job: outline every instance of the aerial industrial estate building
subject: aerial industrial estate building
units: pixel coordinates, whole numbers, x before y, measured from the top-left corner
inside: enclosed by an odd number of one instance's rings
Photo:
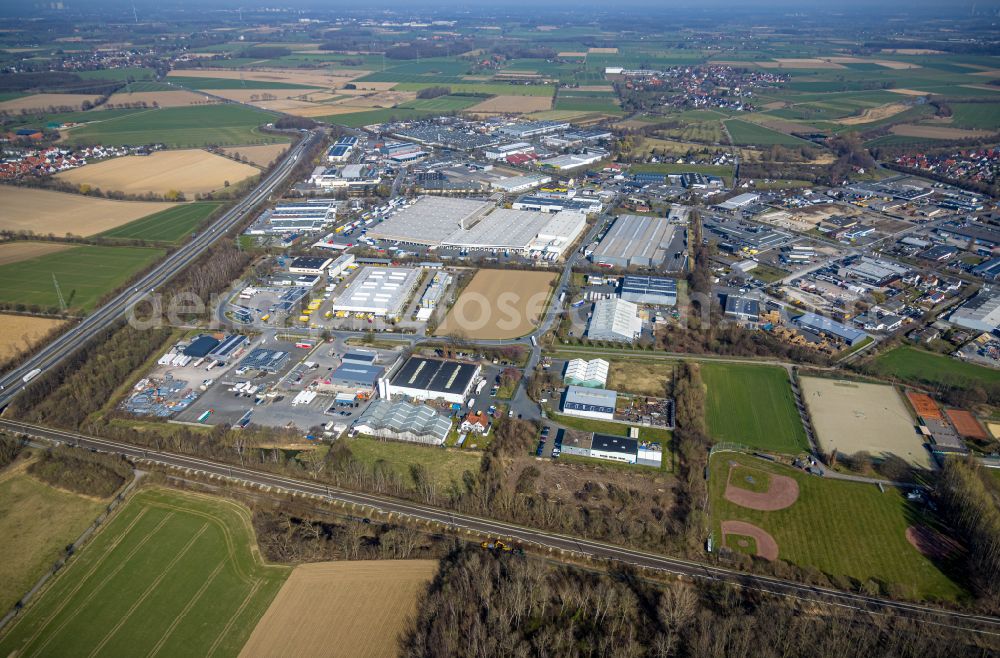
[[[986,288],[953,312],[949,318],[951,323],[961,327],[981,332],[994,332],[1000,325],[1000,296],[991,290]]]
[[[863,331],[828,318],[811,313],[806,313],[792,320],[792,322],[802,329],[817,335],[824,335],[843,342],[849,346],[853,346],[868,338],[868,334]]]
[[[633,342],[642,332],[642,321],[638,314],[638,308],[636,304],[620,299],[610,298],[596,301],[586,335],[592,340],[606,340],[624,342]]]
[[[637,276],[624,276],[620,291],[620,299],[638,304],[653,306],[675,306],[677,302],[677,282],[673,279],[661,277]]]
[[[580,386],[591,388],[602,388],[606,386],[609,370],[609,362],[602,359],[595,359],[588,361],[577,358],[567,362],[563,380],[566,385]]]
[[[620,215],[591,255],[593,262],[610,266],[625,267],[657,267],[664,262],[675,228],[662,218],[636,215]]]
[[[355,278],[333,303],[331,309],[336,312],[341,311],[351,313],[364,313],[391,319],[400,318],[408,300],[419,282],[421,270],[410,268],[399,268],[366,266],[359,271]]]
[[[403,401],[376,400],[366,409],[354,424],[354,429],[360,433],[380,438],[436,445],[442,445],[451,429],[451,421],[427,405],[410,403]]]
[[[389,380],[385,379],[380,381],[379,394],[384,399],[389,400],[396,396],[418,400],[442,400],[449,403],[460,405],[464,404],[480,375],[481,365],[474,363],[435,359],[414,356],[409,358]]]
[[[563,413],[576,416],[606,420],[613,420],[617,399],[617,393],[611,390],[590,388],[570,385],[566,389],[563,397],[562,406]]]
[[[368,232],[370,238],[427,246],[443,246],[474,250],[507,250],[525,255],[542,254],[561,257],[586,228],[586,217],[580,213],[570,212],[547,214],[498,208],[493,203],[474,200],[427,196],[406,207]]]

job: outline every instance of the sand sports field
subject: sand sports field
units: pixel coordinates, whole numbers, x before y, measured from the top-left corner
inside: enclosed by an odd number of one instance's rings
[[[155,152],[147,156],[126,156],[107,160],[57,174],[56,178],[75,184],[86,184],[108,191],[112,190],[133,194],[155,193],[164,194],[171,190],[183,191],[189,197],[223,188],[226,181],[235,184],[260,172],[256,168],[200,149],[187,149]]]
[[[800,382],[804,401],[809,411],[821,448],[825,452],[837,451],[846,455],[865,450],[874,456],[893,454],[916,466],[930,468],[929,454],[915,428],[915,421],[900,395],[894,387],[887,385],[861,383],[819,378],[801,377]]]
[[[263,167],[266,167],[280,157],[288,148],[288,144],[276,144],[256,145],[227,147],[222,150],[228,155],[232,156],[236,154],[247,158],[250,163]]]
[[[740,548],[746,549],[750,547],[748,542],[742,538],[751,538],[755,544],[753,552],[758,556],[771,561],[776,560],[779,554],[778,544],[772,536],[760,527],[747,522],[735,520],[726,520],[721,522],[721,530],[726,546],[735,541]]]
[[[904,103],[891,103],[871,108],[867,108],[859,115],[855,116],[851,116],[836,120],[836,123],[843,125],[856,125],[878,121],[894,116],[908,110],[910,106]]]
[[[556,273],[525,271],[479,270],[462,293],[437,331],[436,335],[450,335],[478,339],[503,339],[519,337],[532,331],[543,314],[552,291],[550,283],[556,279]]]
[[[18,113],[23,110],[32,111],[47,111],[49,107],[60,108],[68,107],[79,110],[84,100],[92,103],[97,100],[97,96],[86,94],[34,94],[15,99],[0,102],[0,112],[11,113]]]
[[[62,325],[64,321],[54,319],[5,314],[0,314],[0,365],[35,346],[53,330]]]
[[[549,110],[552,105],[552,98],[545,96],[520,96],[498,95],[470,107],[465,111],[471,113],[525,113]]]
[[[103,232],[157,212],[171,208],[176,204],[161,202],[145,202],[119,201],[37,189],[3,186],[0,190],[0,229],[18,231],[29,231],[40,235],[53,234],[60,236],[70,233],[80,236],[88,236]]]
[[[107,106],[114,106],[125,104],[145,103],[149,107],[157,106],[161,108],[220,103],[218,99],[209,97],[202,93],[184,90],[176,90],[174,91],[140,92],[127,92],[113,94],[107,101]]]
[[[5,265],[22,261],[69,249],[72,245],[61,243],[52,243],[17,241],[0,244],[0,265]]]
[[[296,567],[254,630],[240,654],[241,658],[269,658],[320,655],[379,658],[398,654],[397,636],[405,629],[408,618],[415,613],[418,596],[437,571],[438,563],[433,560],[373,560],[304,564]]]
[[[979,130],[971,130],[942,126],[911,124],[902,124],[891,126],[890,132],[897,135],[911,137],[948,140],[984,137],[990,135],[991,131]]]

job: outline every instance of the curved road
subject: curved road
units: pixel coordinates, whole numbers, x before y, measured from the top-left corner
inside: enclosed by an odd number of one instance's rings
[[[169,255],[149,272],[72,328],[55,339],[17,368],[0,378],[0,411],[24,388],[23,377],[36,369],[44,371],[70,355],[88,340],[123,317],[130,309],[192,262],[244,218],[247,212],[266,199],[284,182],[307,151],[323,134],[318,131],[313,131],[288,152],[282,161],[257,187],[206,229]]]
[[[776,595],[817,602],[879,614],[898,614],[918,618],[923,622],[992,635],[1000,635],[1000,618],[941,609],[796,583],[766,576],[754,575],[706,564],[649,553],[459,513],[383,496],[348,491],[305,480],[296,479],[199,458],[152,450],[72,432],[47,428],[22,422],[0,419],[0,428],[33,437],[93,450],[119,454],[135,461],[155,464],[211,477],[232,480],[244,485],[284,491],[298,495],[372,509],[381,513],[441,524],[455,530],[467,530],[485,536],[498,536],[541,548],[559,551],[579,557],[618,562],[704,580],[715,580]]]

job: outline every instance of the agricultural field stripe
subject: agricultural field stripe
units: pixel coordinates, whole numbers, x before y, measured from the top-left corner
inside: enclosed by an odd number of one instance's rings
[[[156,644],[147,655],[147,658],[151,658],[158,654],[175,630],[197,603],[215,580],[226,564],[226,560],[222,560],[215,568],[192,598],[175,618]]]
[[[210,526],[209,522],[205,523],[191,538],[187,543],[160,572],[154,580],[134,602],[113,628],[109,631],[98,645],[93,648],[87,658],[95,658],[107,643],[127,622],[135,611],[157,588],[162,581],[179,561],[183,558]]]
[[[163,518],[158,525],[143,538],[118,564],[76,607],[75,611],[64,619],[48,636],[46,640],[38,647],[35,653],[40,653],[76,616],[103,588],[113,577],[117,575],[144,546],[149,540],[153,538],[172,517],[172,512]],[[63,610],[72,600],[87,579],[83,579],[63,600],[51,618],[53,618]],[[27,646],[36,639],[39,632],[48,625],[44,623],[29,639]],[[112,551],[108,551],[105,556],[110,555]]]
[[[241,604],[231,617],[225,626],[216,638],[206,654],[208,656],[214,655],[219,646],[222,642],[229,634],[232,628],[245,609],[247,608],[256,595],[258,591],[264,583],[264,579],[257,579]]]
[[[114,539],[109,547],[84,575],[73,589],[63,597],[63,604],[58,608],[46,619],[42,623],[39,630],[47,625],[50,619],[53,619],[83,585],[103,563],[114,550],[127,536],[131,530],[145,515],[147,510],[143,509],[134,517],[127,527]],[[16,620],[8,632],[13,631],[27,616],[22,614]],[[26,646],[32,642],[37,635],[38,631],[29,638]]]

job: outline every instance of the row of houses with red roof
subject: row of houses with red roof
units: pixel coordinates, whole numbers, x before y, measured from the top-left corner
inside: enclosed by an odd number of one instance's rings
[[[53,146],[38,148],[11,149],[3,152],[3,156],[0,162],[0,180],[15,180],[30,176],[46,176],[86,165],[88,161],[99,160],[133,154],[143,154],[157,149],[148,147],[133,147],[113,146],[107,147],[98,145],[85,147],[71,148]]]

